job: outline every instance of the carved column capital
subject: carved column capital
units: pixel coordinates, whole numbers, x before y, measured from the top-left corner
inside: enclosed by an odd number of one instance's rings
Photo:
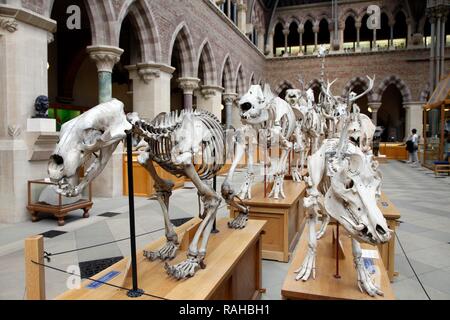
[[[109,46],[90,46],[86,48],[91,59],[95,62],[97,66],[98,72],[109,72],[111,73],[115,64],[120,61],[120,58],[124,50],[117,47]]]
[[[378,111],[380,108],[382,104],[381,102],[369,102],[368,105],[368,107],[372,109],[373,112],[378,112]]]
[[[202,95],[205,99],[208,99],[219,94],[223,92],[224,88],[220,87],[221,86],[204,85],[199,89],[201,89],[200,91]]]
[[[239,3],[238,5],[237,3],[237,10],[240,11],[247,11],[247,4],[243,3]]]
[[[300,26],[299,26],[297,30],[299,32],[297,33],[303,34],[304,32],[304,26],[302,25]]]
[[[215,2],[217,6],[220,6],[225,3],[225,0],[216,0]]]
[[[184,94],[193,94],[194,90],[198,89],[200,80],[201,79],[189,77],[185,77],[183,78],[179,78],[178,80],[179,88],[181,88],[183,90]]]
[[[233,93],[227,92],[223,94],[223,100],[225,104],[233,104],[235,100],[236,100],[238,96],[237,93]]]
[[[290,29],[288,28],[284,28],[286,29],[282,29],[284,30],[282,31],[285,36],[289,35],[290,31]]]
[[[2,28],[6,30],[11,33],[15,32],[18,28],[18,24],[15,19],[14,19],[3,17],[0,16],[0,28]]]
[[[358,21],[360,22],[355,22],[355,28],[357,29],[361,29],[362,25],[362,22]]]

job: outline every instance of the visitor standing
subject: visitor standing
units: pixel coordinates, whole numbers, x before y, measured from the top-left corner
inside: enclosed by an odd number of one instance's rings
[[[412,163],[410,164],[416,165],[419,163],[418,158],[418,149],[419,137],[417,134],[417,130],[413,129],[411,134],[408,138],[406,144],[406,150],[408,151],[409,157],[407,163]]]

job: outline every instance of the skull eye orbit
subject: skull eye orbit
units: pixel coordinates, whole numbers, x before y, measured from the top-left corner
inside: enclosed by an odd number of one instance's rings
[[[354,186],[354,181],[351,179],[350,179],[346,181],[344,185],[347,190],[352,189]]]
[[[247,102],[248,103],[245,103],[241,105],[241,109],[244,111],[248,111],[252,108],[252,104]]]

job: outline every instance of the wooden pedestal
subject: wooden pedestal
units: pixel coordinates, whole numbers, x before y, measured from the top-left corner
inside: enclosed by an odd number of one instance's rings
[[[357,274],[354,265],[353,260],[351,240],[340,227],[341,233],[340,239],[344,252],[345,258],[340,260],[339,271],[341,278],[337,280],[334,276],[336,272],[336,261],[332,253],[336,249],[331,237],[335,226],[330,226],[327,231],[326,235],[318,242],[316,264],[316,280],[311,278],[305,282],[295,280],[296,274],[293,272],[300,267],[306,254],[308,242],[308,233],[304,231],[282,288],[282,295],[284,299],[301,300],[323,300],[327,299],[342,300],[393,300],[395,299],[386,270],[381,259],[373,259],[381,289],[384,293],[384,297],[372,297],[360,291],[357,284]],[[363,249],[377,250],[377,247],[365,244],[361,244]]]
[[[152,262],[143,256],[143,250],[138,250],[137,255],[139,288],[143,289],[146,293],[169,300],[247,300],[260,298],[262,291],[261,235],[265,222],[250,220],[245,228],[241,230],[234,230],[227,227],[228,218],[218,221],[217,226],[220,231],[218,234],[212,234],[209,240],[205,262],[208,267],[198,271],[194,277],[183,281],[178,281],[168,276],[165,271],[163,262],[159,261]],[[86,288],[92,281],[83,281],[81,289],[68,291],[56,298],[60,300],[121,300],[130,299],[127,295],[127,291],[104,285],[94,289]],[[125,258],[92,278],[99,279],[113,271],[121,272],[107,283],[131,289],[131,273],[128,267],[130,258]],[[168,263],[173,264],[181,262],[186,259],[187,248],[200,221],[196,218],[176,229],[181,239],[181,246],[176,258]],[[145,250],[157,250],[166,242],[164,237],[147,246]],[[134,300],[151,300],[158,299],[144,295]]]
[[[306,187],[304,183],[296,183],[292,181],[286,180],[284,186],[286,198],[277,200],[268,198],[264,198],[264,184],[260,183],[253,186],[252,191],[253,198],[250,200],[244,200],[245,204],[250,207],[249,219],[262,220],[266,220],[267,223],[264,229],[265,233],[262,238],[263,254],[264,259],[274,260],[284,262],[288,262],[290,253],[294,249],[304,225],[304,215],[302,199],[303,199],[306,191]],[[229,215],[233,218],[237,216],[239,212],[232,208]]]
[[[389,242],[378,246],[384,264],[387,270],[389,278],[392,282],[397,273],[395,271],[395,244],[396,238],[394,233]],[[399,224],[398,220],[401,216],[398,210],[395,206],[387,197],[383,192],[378,205],[386,220],[389,228],[395,232]]]
[[[134,191],[135,196],[142,197],[149,197],[153,195],[155,191],[154,188],[154,182],[152,178],[146,169],[137,162],[138,153],[133,153],[133,169]],[[154,163],[156,171],[161,178],[170,180],[175,183],[175,188],[180,188],[184,186],[185,179],[183,177],[179,178],[169,173],[159,166],[158,164]],[[124,195],[128,195],[128,185],[127,181],[128,177],[127,166],[127,156],[123,154],[123,189]]]

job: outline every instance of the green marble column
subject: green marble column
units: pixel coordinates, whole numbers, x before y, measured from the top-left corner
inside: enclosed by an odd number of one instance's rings
[[[99,83],[98,81],[99,89],[99,103],[109,102],[112,98],[112,72],[101,71],[99,72],[98,73],[98,77]]]

